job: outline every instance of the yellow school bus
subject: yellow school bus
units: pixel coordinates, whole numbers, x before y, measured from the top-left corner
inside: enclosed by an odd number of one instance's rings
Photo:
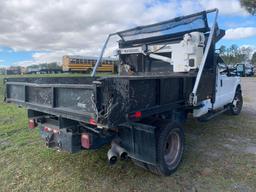
[[[63,71],[66,72],[90,72],[92,71],[95,64],[96,64],[97,58],[98,57],[79,56],[72,56],[67,55],[63,56]],[[97,68],[97,72],[108,72],[115,73],[117,72],[116,68],[118,60],[117,59],[109,58],[103,58],[101,62],[101,65]]]

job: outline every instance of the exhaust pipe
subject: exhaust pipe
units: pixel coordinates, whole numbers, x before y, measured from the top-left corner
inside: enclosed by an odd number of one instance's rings
[[[115,150],[116,150],[121,161],[122,160],[127,160],[128,158],[128,154],[126,150],[118,145],[114,143]]]
[[[118,154],[114,151],[112,147],[111,148],[110,150],[109,148],[107,155],[109,164],[112,165],[116,163],[117,161]]]
[[[121,161],[122,160],[126,160],[128,158],[128,154],[126,150],[118,145],[117,143],[113,142],[111,144],[111,148],[109,149],[107,154],[108,158],[108,161],[110,165],[112,165],[116,163],[117,161],[117,157],[119,157]]]

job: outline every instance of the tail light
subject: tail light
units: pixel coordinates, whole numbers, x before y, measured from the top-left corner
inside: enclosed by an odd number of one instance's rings
[[[137,118],[141,118],[142,117],[142,113],[140,111],[136,111],[134,114],[134,117]]]
[[[142,112],[141,111],[137,111],[134,113],[129,115],[130,118],[140,119],[142,116]]]
[[[53,129],[53,133],[58,134],[60,133],[59,129]]]
[[[82,133],[81,136],[81,144],[83,148],[89,149],[91,145],[90,136],[88,133]]]
[[[55,128],[51,128],[46,126],[43,128],[43,131],[48,132],[53,132],[55,134],[60,134],[60,130]]]
[[[37,127],[37,123],[36,123],[35,119],[29,119],[28,127],[31,129],[35,129],[33,128]]]
[[[90,118],[89,120],[89,124],[93,125],[97,125],[96,121],[94,120],[96,119]]]
[[[52,130],[52,128],[46,127],[44,127],[43,130],[47,132],[51,132]]]

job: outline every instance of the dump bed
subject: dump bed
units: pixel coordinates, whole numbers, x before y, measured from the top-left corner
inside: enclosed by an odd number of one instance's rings
[[[190,73],[154,74],[139,76],[123,76],[101,77],[49,77],[41,78],[9,78],[5,79],[5,101],[17,104],[41,113],[88,123],[92,120],[98,124],[106,127],[113,128],[117,127],[128,120],[136,120],[136,114],[140,114],[140,118],[144,118],[170,111],[176,108],[180,108],[186,106],[195,81],[196,73]],[[203,84],[202,90],[206,90],[208,85]]]
[[[95,79],[91,77],[56,77],[54,78],[11,78],[5,79],[5,101],[15,103],[19,105],[27,107],[29,109],[31,109],[49,114],[60,116],[84,122],[88,121],[89,118],[94,118],[93,101],[94,100],[93,96],[96,95],[96,85],[92,83]]]

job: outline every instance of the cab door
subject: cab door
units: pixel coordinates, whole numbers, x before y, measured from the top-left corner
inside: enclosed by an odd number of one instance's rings
[[[238,77],[229,75],[229,73],[228,69],[226,65],[222,63],[220,65],[220,62],[217,66],[217,72],[216,91],[216,99],[213,108],[216,109],[221,108],[230,103],[232,103],[235,93],[237,85],[238,85],[240,80]]]

